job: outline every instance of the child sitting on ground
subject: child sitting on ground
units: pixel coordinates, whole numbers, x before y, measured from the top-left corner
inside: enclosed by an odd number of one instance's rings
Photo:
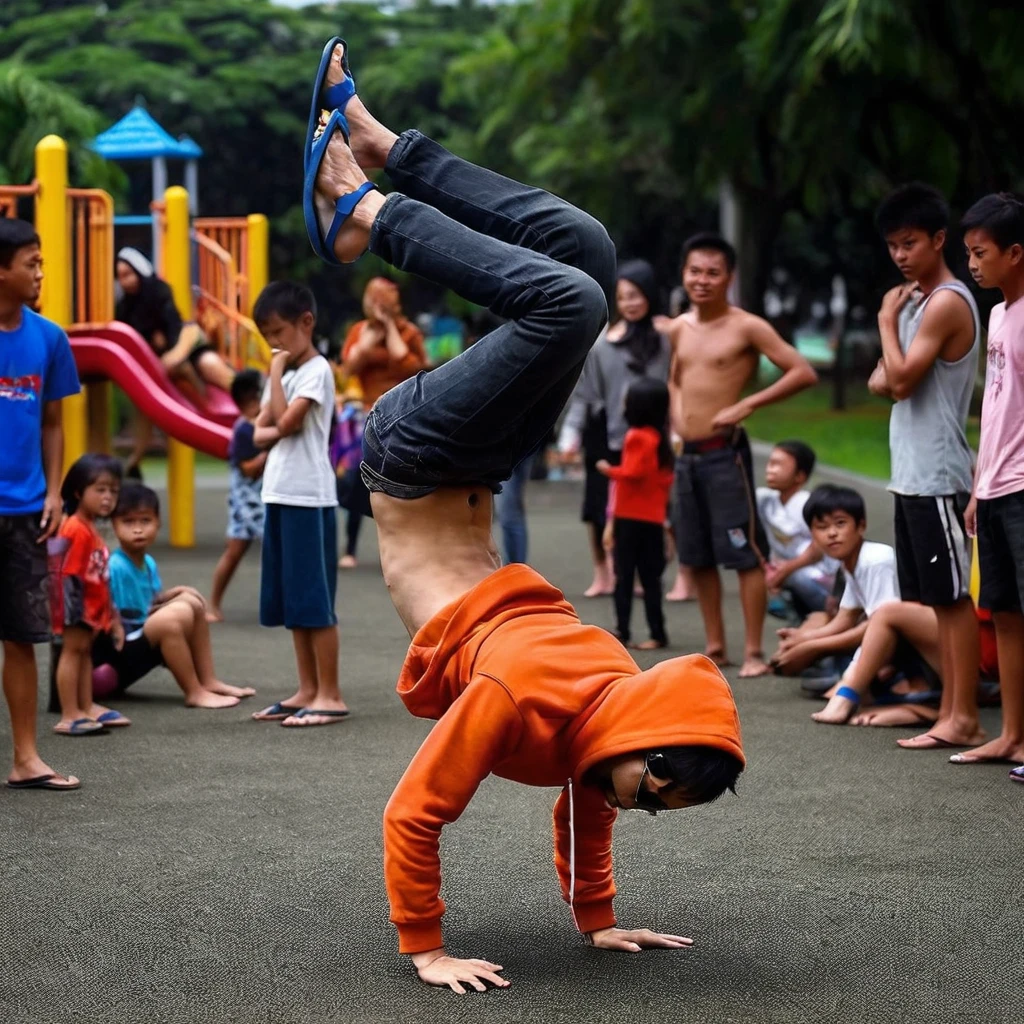
[[[824,611],[834,585],[838,563],[824,555],[812,541],[810,529],[802,515],[809,493],[804,486],[812,473],[816,459],[814,451],[801,441],[784,441],[775,445],[767,461],[765,477],[767,486],[756,489],[757,512],[768,536],[770,559],[766,567],[766,583],[773,594],[784,598],[800,622],[812,613]],[[788,618],[788,609],[782,614]]]
[[[214,570],[211,596],[206,616],[208,622],[224,621],[221,606],[224,593],[242,559],[254,540],[262,540],[265,511],[261,495],[262,479],[267,453],[254,445],[255,420],[259,413],[263,384],[261,375],[255,370],[245,370],[237,375],[231,385],[231,395],[241,414],[234,426],[229,451],[230,477],[228,500],[229,514],[225,549]]]
[[[781,642],[772,662],[777,675],[794,675],[804,671],[821,658],[856,650],[864,639],[868,619],[885,603],[900,601],[894,550],[891,546],[865,540],[866,512],[862,496],[852,488],[824,485],[812,492],[803,507],[803,516],[811,531],[814,542],[823,552],[840,563],[844,571],[846,583],[837,615],[822,626],[809,624],[804,628],[779,630]]]
[[[110,591],[125,631],[121,645],[100,635],[93,649],[95,663],[110,666],[117,675],[117,691],[121,692],[157,667],[166,665],[184,693],[186,707],[228,708],[256,692],[251,688],[232,687],[216,678],[204,599],[193,588],[182,586],[164,590],[155,560],[148,553],[160,528],[158,495],[145,485],[129,482],[122,488],[112,519],[120,547],[110,558]]]
[[[616,635],[625,644],[644,651],[668,646],[662,603],[661,578],[666,563],[664,526],[673,476],[674,458],[667,432],[669,396],[667,386],[654,378],[640,378],[630,385],[625,398],[625,419],[629,427],[625,435],[621,465],[615,466],[603,459],[596,462],[596,469],[612,480],[611,515],[604,530],[604,547],[614,552],[616,585],[614,597],[617,621]],[[633,579],[638,574],[641,582],[650,638],[636,645],[630,644],[630,624],[633,596]]]
[[[92,688],[93,666],[91,648],[95,637],[109,635],[108,642],[112,649],[120,650],[124,643],[124,630],[112,604],[109,583],[109,552],[96,527],[96,520],[110,515],[118,499],[122,470],[117,460],[105,455],[84,455],[71,466],[62,485],[61,494],[67,516],[60,527],[59,536],[66,544],[61,563],[60,596],[54,611],[54,633],[64,636],[55,674],[62,716],[53,730],[59,734],[76,737],[106,732],[107,726],[126,726],[130,724],[125,715],[94,702]]]

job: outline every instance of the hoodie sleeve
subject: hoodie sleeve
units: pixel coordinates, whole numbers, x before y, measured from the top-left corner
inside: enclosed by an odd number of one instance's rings
[[[555,862],[563,898],[570,906],[576,926],[581,933],[614,926],[616,922],[612,902],[616,892],[612,870],[612,830],[617,812],[608,806],[601,790],[594,786],[580,785],[572,788],[573,807],[571,817],[569,788],[564,789],[556,802],[554,810]],[[575,849],[575,877],[574,894],[570,890],[572,874],[571,860],[573,845]]]
[[[392,920],[399,932],[399,952],[408,954],[442,947],[441,918],[446,908],[439,895],[441,880],[439,841],[443,826],[458,819],[482,781],[518,744],[523,725],[518,709],[505,688],[488,677],[476,677],[444,714],[425,740],[391,796],[384,814],[384,869]]]
[[[588,409],[602,407],[604,403],[603,381],[599,366],[600,353],[596,344],[588,355],[581,375],[568,401],[558,446],[564,450],[577,449],[587,421]]]

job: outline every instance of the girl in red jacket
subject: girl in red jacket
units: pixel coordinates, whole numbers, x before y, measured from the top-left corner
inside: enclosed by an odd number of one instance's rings
[[[624,441],[621,465],[615,466],[604,460],[597,462],[597,469],[612,480],[611,513],[604,534],[605,547],[614,551],[616,585],[614,597],[617,621],[616,635],[624,644],[643,650],[663,648],[668,645],[662,605],[661,577],[665,567],[664,527],[673,475],[673,457],[667,434],[669,395],[665,384],[657,379],[643,378],[630,385],[625,398],[625,418],[629,426]],[[633,596],[633,580],[637,573],[641,581],[650,638],[638,644],[630,644],[630,624]]]

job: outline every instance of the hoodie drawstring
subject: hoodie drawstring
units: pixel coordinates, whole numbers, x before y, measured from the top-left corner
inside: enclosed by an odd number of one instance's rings
[[[577,930],[581,930],[576,918],[574,901],[575,891],[575,833],[574,810],[574,794],[571,776],[568,781],[569,823],[569,836],[570,840],[569,863],[570,876],[569,885],[569,905]]]

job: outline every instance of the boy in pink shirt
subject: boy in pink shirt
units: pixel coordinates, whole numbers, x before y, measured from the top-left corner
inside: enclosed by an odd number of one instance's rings
[[[1003,710],[1003,726],[1000,736],[970,752],[954,755],[950,760],[961,764],[997,761],[1024,762],[1024,519],[1024,205],[1013,195],[1004,193],[985,196],[970,208],[962,223],[971,274],[982,288],[999,288],[1005,300],[992,310],[989,323],[987,372],[981,422],[981,436],[972,496],[964,517],[968,532],[977,534],[981,575],[980,607],[991,610],[996,632]]]

